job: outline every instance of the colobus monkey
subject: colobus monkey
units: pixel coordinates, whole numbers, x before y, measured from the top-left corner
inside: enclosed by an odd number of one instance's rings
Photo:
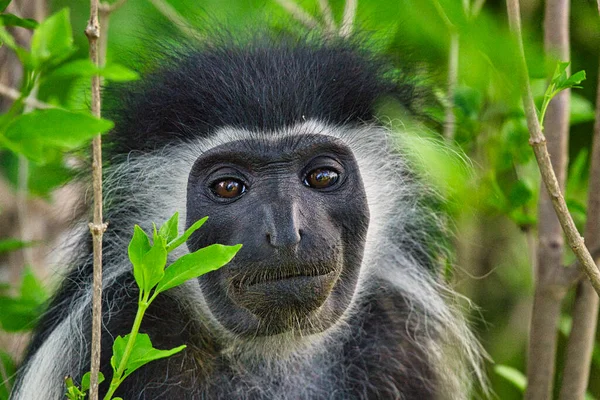
[[[143,80],[107,89],[107,112],[117,125],[106,141],[105,218],[111,225],[104,238],[104,269],[102,371],[108,380],[99,389],[105,394],[111,374],[110,358],[113,339],[130,331],[137,304],[137,291],[126,249],[136,223],[147,230],[179,210],[188,226],[206,215],[209,221],[187,241],[187,248],[175,256],[215,243],[245,245],[229,265],[160,295],[146,314],[141,331],[149,334],[155,347],[166,350],[186,343],[185,351],[169,358],[151,362],[128,377],[115,394],[126,399],[468,399],[473,382],[480,378],[478,346],[453,303],[456,297],[440,280],[435,270],[439,225],[403,155],[402,138],[394,135],[374,117],[378,99],[396,99],[410,108],[412,97],[411,85],[401,82],[381,60],[348,41],[258,39],[173,51],[161,66],[144,74]],[[84,233],[71,270],[38,327],[11,398],[22,400],[51,400],[64,398],[63,378],[69,374],[77,381],[89,368],[91,327],[92,255],[90,234]]]

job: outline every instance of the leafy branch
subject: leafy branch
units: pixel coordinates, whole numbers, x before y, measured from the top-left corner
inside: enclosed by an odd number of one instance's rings
[[[578,86],[582,81],[586,79],[586,75],[585,71],[579,71],[569,77],[567,69],[571,62],[558,62],[556,69],[550,83],[545,92],[539,118],[539,124],[543,130],[543,124],[548,106],[554,97],[563,90],[573,88],[582,88]]]
[[[168,254],[184,243],[197,230],[207,221],[206,217],[198,221],[188,228],[182,235],[178,237],[178,224],[179,214],[176,213],[158,229],[154,226],[151,243],[149,235],[137,225],[134,228],[134,233],[128,248],[128,254],[133,267],[133,273],[136,283],[139,288],[138,307],[130,333],[124,336],[117,336],[113,344],[113,355],[111,359],[113,374],[108,391],[103,400],[110,400],[122,382],[134,371],[152,361],[168,357],[182,351],[187,346],[183,345],[167,350],[154,349],[149,335],[139,332],[144,315],[158,295],[187,281],[222,267],[230,261],[240,249],[241,245],[229,246],[214,244],[183,256],[165,268]],[[67,391],[66,395],[71,400],[82,400],[89,389],[89,372],[82,377],[81,388],[76,387],[71,378],[66,378]],[[99,373],[99,383],[105,378]]]

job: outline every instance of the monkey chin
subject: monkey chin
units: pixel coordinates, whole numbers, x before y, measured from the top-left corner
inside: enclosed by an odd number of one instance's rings
[[[324,332],[334,325],[344,313],[351,301],[357,280],[358,270],[355,266],[346,264],[343,258],[335,258],[325,262],[304,263],[292,265],[287,263],[260,273],[248,273],[241,276],[227,267],[205,278],[204,286],[207,305],[220,325],[239,339],[247,338],[253,340],[257,337],[270,337],[282,334],[303,337]]]
[[[263,280],[239,287],[230,294],[233,301],[239,306],[249,311],[260,321],[260,325],[268,327],[268,331],[272,334],[298,329],[305,333],[307,329],[314,328],[314,323],[308,323],[313,315],[319,310],[329,297],[339,276],[338,269],[318,275],[300,275],[288,276],[273,280]]]

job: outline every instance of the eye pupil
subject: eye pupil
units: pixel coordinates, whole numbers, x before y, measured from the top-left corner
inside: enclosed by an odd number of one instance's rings
[[[317,169],[310,172],[305,179],[304,184],[312,188],[321,189],[329,187],[335,184],[339,177],[338,173],[332,170],[326,169]]]
[[[219,197],[226,198],[233,198],[239,196],[244,193],[246,189],[244,184],[236,180],[232,179],[225,179],[227,180],[220,181],[214,184],[212,188],[213,192]]]

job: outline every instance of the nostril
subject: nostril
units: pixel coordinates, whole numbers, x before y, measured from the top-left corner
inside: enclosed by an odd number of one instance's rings
[[[272,244],[272,237],[270,233],[266,233],[266,239],[269,244]]]

